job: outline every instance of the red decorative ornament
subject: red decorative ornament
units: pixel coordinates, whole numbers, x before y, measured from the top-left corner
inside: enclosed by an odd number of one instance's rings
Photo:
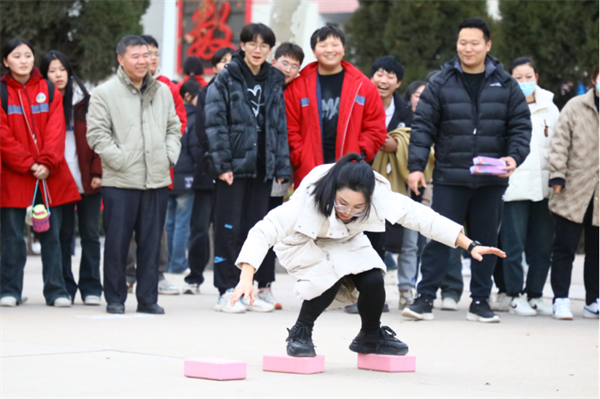
[[[205,0],[198,6],[191,19],[195,26],[189,33],[185,34],[184,38],[190,45],[187,51],[187,56],[195,56],[201,59],[210,60],[217,50],[224,47],[237,48],[231,41],[233,36],[232,30],[226,23],[230,13],[231,7],[227,1],[221,3],[218,9],[213,0]],[[218,31],[223,32],[223,38],[216,38],[214,33]]]

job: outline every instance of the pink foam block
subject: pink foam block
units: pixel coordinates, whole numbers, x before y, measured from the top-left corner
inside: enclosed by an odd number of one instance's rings
[[[263,355],[263,371],[302,374],[314,374],[323,372],[325,367],[324,356],[308,357],[293,357],[285,355]]]
[[[233,360],[206,358],[196,358],[194,359],[186,359],[184,362],[184,375],[187,377],[199,378],[224,381],[222,380],[232,380],[245,379],[246,377],[247,366],[246,362]]]
[[[389,372],[416,372],[416,356],[394,356],[370,354],[358,354],[358,368],[362,369]]]

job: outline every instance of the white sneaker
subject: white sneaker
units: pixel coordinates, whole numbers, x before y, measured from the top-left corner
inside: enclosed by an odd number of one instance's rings
[[[529,300],[528,302],[532,309],[536,311],[538,315],[551,316],[553,315],[552,307],[546,304],[541,297],[539,298],[534,298]]]
[[[522,295],[513,298],[511,302],[510,307],[509,313],[512,314],[522,316],[536,316],[537,314],[536,310],[533,309]]]
[[[458,304],[454,298],[449,297],[445,297],[442,301],[441,310],[445,310],[454,311],[458,310]]]
[[[200,293],[200,284],[186,284],[183,289],[182,292],[183,294],[188,295],[199,295]]]
[[[84,304],[88,306],[98,306],[101,304],[101,300],[100,296],[90,295],[89,295],[84,298]]]
[[[165,279],[159,281],[158,286],[158,294],[163,295],[179,295],[180,291],[177,287],[167,280]]]
[[[17,300],[15,297],[9,296],[5,296],[1,298],[0,299],[0,306],[5,307],[13,307],[17,306]]]
[[[259,290],[258,291],[256,297],[270,304],[274,305],[274,309],[280,310],[282,309],[282,305],[278,302],[274,295],[270,286],[267,287]]]
[[[599,299],[597,298],[595,302],[589,305],[585,304],[583,311],[583,316],[584,318],[597,319],[599,318]]]
[[[53,305],[55,307],[60,307],[62,308],[71,307],[71,301],[69,298],[63,297],[59,297],[54,300]]]
[[[263,300],[256,296],[253,304],[250,304],[250,300],[244,296],[240,301],[245,307],[247,311],[264,312],[271,312],[275,309],[275,305],[267,302]]]
[[[573,315],[570,309],[570,298],[555,298],[553,306],[553,317],[558,320],[573,320]]]
[[[509,311],[512,299],[512,298],[508,296],[504,293],[499,293],[501,294],[498,294],[495,301],[490,304],[491,310],[501,312],[505,312]]]
[[[241,300],[236,301],[236,302],[232,307],[230,304],[231,299],[233,295],[234,289],[232,288],[226,291],[223,295],[220,295],[215,306],[214,310],[223,312],[228,313],[246,313],[246,307],[242,304]]]
[[[38,241],[34,240],[31,244],[31,249],[34,254],[39,255],[41,254],[41,245],[40,241]]]

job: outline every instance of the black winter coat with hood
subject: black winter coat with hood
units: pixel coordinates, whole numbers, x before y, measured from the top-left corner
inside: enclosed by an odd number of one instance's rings
[[[215,77],[214,82],[208,88],[205,109],[205,130],[208,138],[211,167],[212,173],[216,176],[226,172],[233,172],[235,178],[257,176],[258,143],[262,141],[258,136],[257,121],[248,94],[248,87],[242,71],[244,61],[240,55],[236,54],[231,62]],[[264,120],[264,167],[266,179],[277,178],[289,179],[291,175],[285,105],[282,87],[285,81],[285,76],[275,68],[267,64],[261,68],[267,75],[263,87],[265,113]]]
[[[410,172],[423,171],[426,166],[432,144],[435,145],[435,167],[433,175],[433,184],[461,185],[473,188],[492,185],[508,185],[508,179],[489,175],[471,175],[469,170],[475,156],[484,156],[497,158],[511,156],[519,166],[529,153],[529,145],[532,131],[529,108],[522,91],[517,83],[503,68],[499,61],[488,55],[486,59],[486,68],[477,103],[472,101],[463,79],[463,73],[458,56],[443,65],[442,70],[427,85],[422,94],[413,119],[409,151],[408,167]]]

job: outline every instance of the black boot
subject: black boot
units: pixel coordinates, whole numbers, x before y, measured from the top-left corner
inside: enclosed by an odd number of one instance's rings
[[[349,348],[351,351],[363,354],[396,355],[405,355],[408,351],[408,345],[395,338],[396,334],[390,327],[384,326],[372,333],[368,333],[361,330],[351,344]]]
[[[315,347],[312,341],[312,329],[308,327],[295,324],[290,331],[288,328],[289,335],[287,339],[287,352],[288,356],[299,357],[312,357],[316,356]]]

